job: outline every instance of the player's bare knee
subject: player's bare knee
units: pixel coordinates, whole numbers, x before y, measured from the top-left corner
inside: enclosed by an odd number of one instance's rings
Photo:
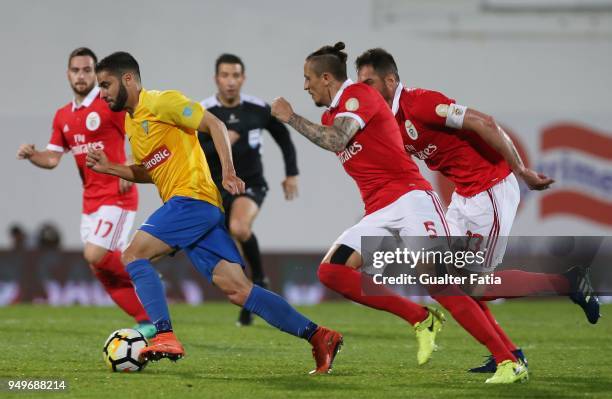
[[[86,245],[83,254],[84,258],[88,264],[93,265],[97,264],[106,256],[107,252],[106,250],[96,247],[90,245]]]
[[[123,252],[121,256],[121,260],[124,265],[127,265],[132,262],[138,259],[139,259],[143,258],[138,256],[138,251],[133,248],[130,246]]]
[[[230,231],[231,235],[240,241],[245,241],[249,239],[252,233],[249,225],[240,220],[230,220]]]
[[[87,263],[91,265],[94,265],[98,263],[102,260],[103,256],[99,256],[96,254],[89,252],[86,250],[85,249],[83,256]]]
[[[123,252],[121,256],[121,260],[124,265],[127,265],[132,262],[139,259],[150,259],[147,253],[147,247],[144,245],[135,244],[133,241]]]

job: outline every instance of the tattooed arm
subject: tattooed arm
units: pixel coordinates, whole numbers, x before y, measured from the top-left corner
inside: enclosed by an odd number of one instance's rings
[[[360,129],[361,127],[357,121],[348,117],[344,117],[336,118],[333,126],[324,126],[316,124],[293,112],[290,104],[283,98],[277,98],[272,103],[271,107],[272,111],[272,115],[281,121],[287,123],[308,139],[320,147],[333,152],[342,151],[348,143]]]
[[[287,123],[300,133],[318,146],[327,150],[336,152],[344,150],[347,144],[352,138],[361,128],[358,122],[354,119],[347,117],[340,117],[334,120],[334,126],[324,126],[313,123],[301,116],[293,113]]]
[[[529,169],[525,166],[514,144],[510,138],[500,125],[495,121],[493,117],[470,108],[467,108],[463,122],[463,128],[476,132],[481,138],[501,155],[506,161],[514,173],[519,177],[523,179],[530,189],[535,190],[543,190],[548,188],[555,181],[545,176]]]

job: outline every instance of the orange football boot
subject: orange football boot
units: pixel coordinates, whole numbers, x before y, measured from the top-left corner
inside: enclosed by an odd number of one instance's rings
[[[312,353],[316,363],[316,369],[312,370],[309,374],[313,375],[318,374],[326,374],[331,372],[334,359],[340,350],[343,343],[343,336],[338,332],[322,327],[318,327],[310,340],[312,347]]]
[[[141,351],[140,356],[144,359],[150,361],[157,361],[163,358],[167,358],[175,362],[185,356],[185,352],[183,347],[176,337],[173,332],[165,332],[163,333],[159,333],[149,341],[149,345]]]

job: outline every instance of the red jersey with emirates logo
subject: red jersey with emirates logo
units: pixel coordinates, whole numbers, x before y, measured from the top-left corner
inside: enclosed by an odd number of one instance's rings
[[[455,101],[438,92],[422,89],[406,89],[400,84],[396,91],[392,106],[393,111],[400,129],[406,151],[425,162],[430,169],[440,172],[455,184],[457,193],[465,197],[471,197],[495,185],[510,174],[511,170],[504,158],[476,133],[462,128],[463,114],[466,108],[455,104]]]
[[[126,194],[119,194],[119,177],[98,173],[86,167],[86,155],[89,149],[103,150],[111,162],[120,163],[126,163],[124,126],[125,116],[124,112],[115,113],[110,110],[106,102],[99,97],[99,90],[96,86],[78,107],[73,101],[59,109],[55,115],[53,123],[52,134],[47,149],[59,152],[72,152],[83,184],[83,214],[90,214],[96,211],[103,205],[114,205],[126,210],[136,210],[138,201],[137,187],[134,184]]]
[[[366,215],[374,212],[390,204],[411,190],[431,190],[431,186],[421,175],[415,163],[404,151],[400,132],[394,118],[382,96],[374,89],[364,83],[355,83],[347,80],[338,92],[327,111],[322,116],[322,124],[328,126],[332,126],[336,117],[349,117],[354,119],[362,126],[343,151],[336,153],[345,170],[356,181],[364,202]]]

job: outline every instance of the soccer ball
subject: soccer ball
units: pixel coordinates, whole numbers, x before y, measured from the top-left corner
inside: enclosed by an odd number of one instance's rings
[[[125,372],[140,371],[146,366],[146,360],[139,359],[140,352],[147,346],[147,342],[144,336],[136,330],[126,328],[112,332],[104,344],[103,351],[104,361],[113,372],[121,371]]]

